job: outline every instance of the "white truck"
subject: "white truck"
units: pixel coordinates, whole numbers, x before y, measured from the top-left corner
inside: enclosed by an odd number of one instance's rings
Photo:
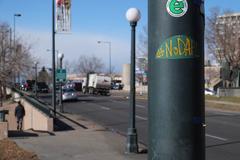
[[[82,85],[82,89],[83,93],[95,94],[108,95],[110,94],[111,84],[111,77],[102,75],[93,74],[89,74],[86,79],[85,77]]]

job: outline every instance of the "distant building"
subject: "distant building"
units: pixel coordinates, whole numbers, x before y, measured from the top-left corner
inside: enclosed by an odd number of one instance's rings
[[[123,64],[122,80],[122,81],[124,85],[124,90],[130,90],[130,64]]]
[[[223,80],[223,88],[232,88],[239,87],[240,82],[239,65],[239,61],[237,57],[238,57],[240,48],[240,13],[229,13],[231,14],[227,14],[220,16],[217,17],[216,27],[219,35],[218,41],[221,43],[222,41],[222,43],[219,47],[221,48],[216,48],[216,52],[218,52],[219,56],[222,57],[221,68],[221,80]],[[226,57],[226,55],[231,57]],[[235,56],[232,55],[237,55]]]
[[[238,35],[239,34],[240,34],[240,13],[235,13],[231,14],[227,14],[220,16],[217,17],[217,21],[216,25],[218,30],[219,28],[220,32],[224,33],[224,29],[225,27],[223,26],[227,25],[232,27],[231,28],[234,30],[232,31]],[[238,36],[240,37],[240,35]]]
[[[217,31],[218,35],[215,36],[219,37],[217,39],[221,45],[216,48],[216,52],[220,55],[227,52],[233,52],[233,54],[238,51],[237,48],[240,48],[240,13],[234,13],[232,14],[227,14],[220,16],[217,17],[216,26]],[[224,58],[224,56],[221,57]]]

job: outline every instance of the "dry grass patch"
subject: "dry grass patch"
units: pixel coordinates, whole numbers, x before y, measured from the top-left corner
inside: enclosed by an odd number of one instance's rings
[[[36,154],[25,150],[21,148],[14,142],[9,139],[3,139],[5,140],[0,140],[0,160],[39,160],[39,159]]]

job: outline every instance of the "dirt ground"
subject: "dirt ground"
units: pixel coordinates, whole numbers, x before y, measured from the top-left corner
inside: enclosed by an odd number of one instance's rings
[[[13,141],[9,139],[3,139],[5,140],[0,140],[0,160],[39,160],[39,159],[36,154],[25,150],[21,148]]]

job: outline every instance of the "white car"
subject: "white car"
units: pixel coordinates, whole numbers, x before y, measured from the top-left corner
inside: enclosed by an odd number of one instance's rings
[[[205,95],[215,95],[215,92],[214,91],[207,88],[205,88]]]
[[[73,100],[77,100],[78,96],[76,91],[75,90],[71,88],[66,88],[68,89],[63,89],[62,100],[64,101]]]

